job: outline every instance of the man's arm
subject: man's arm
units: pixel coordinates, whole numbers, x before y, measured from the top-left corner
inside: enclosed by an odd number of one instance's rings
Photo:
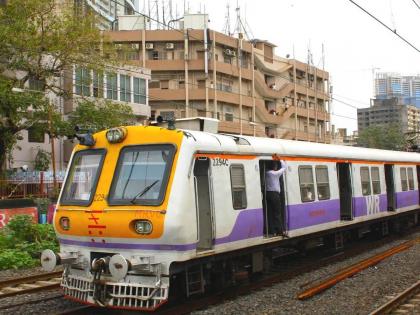
[[[281,163],[281,167],[280,169],[276,171],[272,170],[269,171],[270,173],[275,175],[279,177],[286,171],[287,166],[285,162],[286,161],[281,160],[280,163]]]

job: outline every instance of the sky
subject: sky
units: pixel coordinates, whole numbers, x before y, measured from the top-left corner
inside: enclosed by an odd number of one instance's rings
[[[325,59],[325,70],[330,73],[330,81],[333,87],[333,97],[349,104],[345,105],[336,101],[332,102],[332,123],[338,128],[346,128],[350,131],[357,130],[357,111],[355,107],[368,107],[373,94],[373,72],[395,72],[408,75],[420,73],[420,53],[401,40],[394,34],[347,0],[192,0],[188,1],[172,0],[173,6],[177,6],[179,12],[183,11],[184,3],[192,14],[205,10],[209,15],[211,29],[222,31],[225,25],[226,5],[230,5],[231,27],[235,27],[236,17],[235,9],[238,4],[241,9],[241,19],[246,21],[254,37],[267,40],[277,45],[276,54],[283,57],[287,55],[306,62],[309,48],[312,54],[314,65],[322,68],[322,45],[324,45]],[[412,0],[353,0],[420,49],[420,10]],[[420,5],[420,0],[415,1]]]

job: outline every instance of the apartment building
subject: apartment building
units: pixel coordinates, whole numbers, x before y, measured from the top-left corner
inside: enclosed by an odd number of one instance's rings
[[[387,72],[383,73],[377,73],[375,80],[375,98],[380,99],[387,99],[397,97],[400,103],[406,105],[413,105],[420,108],[420,76],[412,76],[402,75],[398,73],[392,73]]]
[[[410,132],[419,131],[420,123],[420,109],[412,105],[404,105],[402,98],[395,97],[387,99],[373,99],[373,106],[368,108],[361,108],[357,110],[358,114],[358,129],[359,133],[369,126],[393,124],[399,125],[403,133]]]
[[[181,20],[170,29],[162,30],[149,30],[145,17],[118,17],[119,30],[106,32],[119,50],[121,59],[128,65],[135,65],[151,69],[151,80],[149,84],[149,102],[153,118],[160,115],[166,118],[181,118],[198,116],[219,118],[219,132],[322,142],[330,143],[328,128],[330,120],[328,105],[329,100],[328,87],[329,73],[301,61],[275,56],[275,45],[265,40],[246,40],[241,35],[237,38],[212,30],[208,28],[208,16],[204,14],[185,14]]]
[[[113,29],[117,20],[117,16],[124,15],[134,15],[138,8],[138,0],[82,0],[74,0],[74,10],[79,16],[83,16],[87,11],[93,11],[99,19],[99,23],[98,27],[105,30],[108,29]]]

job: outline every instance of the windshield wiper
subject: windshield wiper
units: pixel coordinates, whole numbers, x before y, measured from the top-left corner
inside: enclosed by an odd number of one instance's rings
[[[156,183],[160,181],[161,180],[155,180],[154,182],[147,186],[140,192],[135,196],[134,196],[130,202],[130,203],[134,204],[134,203],[136,199],[141,197],[149,191]]]

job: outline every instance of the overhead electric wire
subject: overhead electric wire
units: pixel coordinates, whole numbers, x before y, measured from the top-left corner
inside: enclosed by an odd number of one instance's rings
[[[362,101],[351,98],[346,96],[340,95],[336,93],[334,93],[334,95],[347,100],[355,102],[359,104],[365,105],[369,107],[371,106],[371,105]]]
[[[347,0],[350,2],[360,9],[383,26],[393,33],[397,36],[407,44],[420,53],[420,49],[419,49],[413,44],[397,32],[397,31],[395,28],[394,30],[390,27],[380,20],[375,16],[371,13],[352,0]]]
[[[415,1],[417,0],[412,0],[412,1],[416,6],[419,10],[420,9],[420,5]]]
[[[338,99],[334,97],[331,98],[336,101],[352,108],[357,109],[358,109],[358,107],[344,101]]]

